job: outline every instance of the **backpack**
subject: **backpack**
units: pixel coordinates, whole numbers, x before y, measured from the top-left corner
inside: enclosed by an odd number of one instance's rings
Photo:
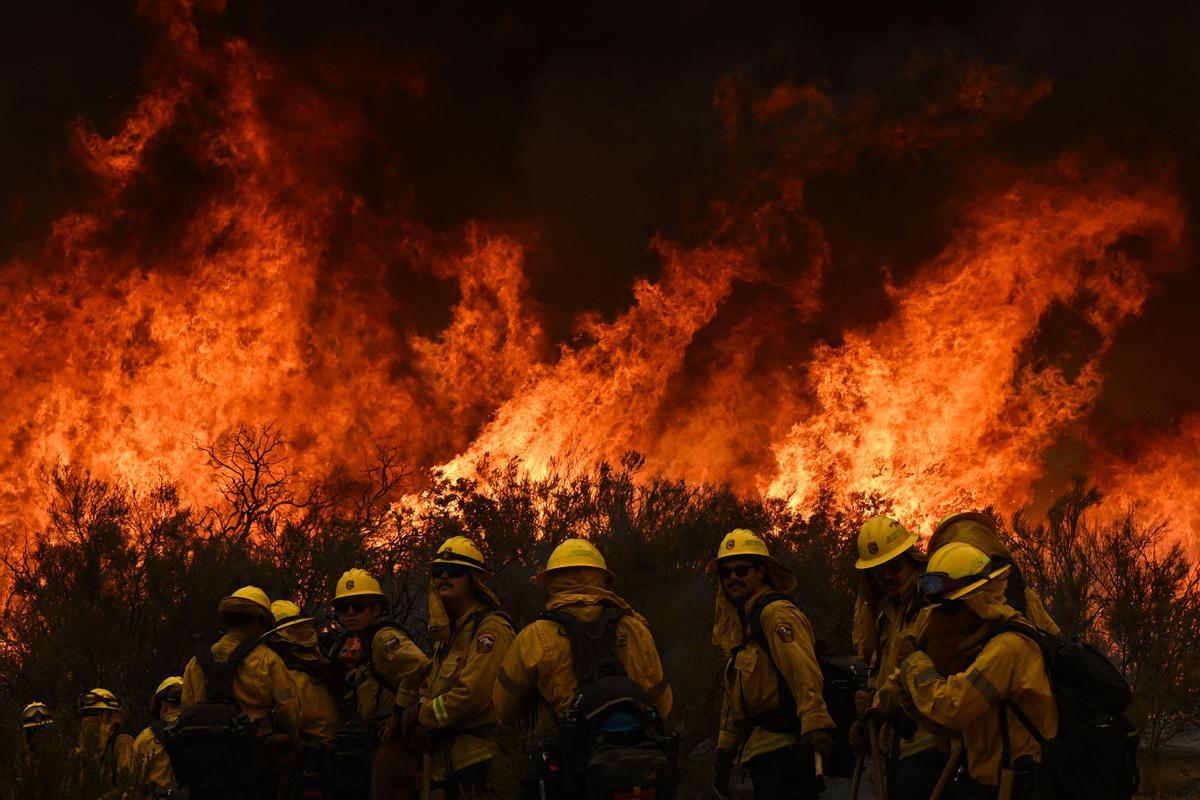
[[[865,685],[866,677],[865,665],[854,656],[827,654],[823,642],[817,642],[814,650],[822,675],[822,696],[828,712],[835,724],[836,730],[830,732],[835,744],[833,757],[823,765],[826,776],[851,777],[856,759],[849,743],[849,729],[858,718],[854,703],[854,693]],[[781,706],[762,715],[756,721],[758,725],[771,732],[799,732],[796,701],[791,689],[773,657],[761,621],[762,612],[770,604],[780,601],[794,602],[789,596],[781,593],[769,593],[758,600],[747,614],[747,625],[754,640],[766,655],[776,674]]]
[[[1008,631],[1029,638],[1039,647],[1058,710],[1059,728],[1055,738],[1047,739],[1017,704],[1006,698],[999,705],[1003,765],[1012,768],[1007,715],[1011,712],[1042,748],[1042,760],[1034,768],[1037,798],[1091,798],[1095,800],[1129,800],[1141,783],[1135,759],[1139,739],[1135,728],[1124,714],[1132,699],[1131,688],[1123,676],[1102,654],[1083,642],[1046,633],[1027,624],[1008,623],[1000,626],[988,636],[988,640]]]
[[[163,730],[163,739],[178,783],[189,789],[192,800],[240,800],[256,797],[256,784],[261,768],[260,744],[253,725],[236,703],[233,688],[238,669],[246,657],[259,643],[256,638],[250,638],[237,646],[225,662],[216,662],[210,648],[202,647],[196,654],[197,663],[204,675],[206,688],[204,701],[183,709],[177,719]]]
[[[622,608],[605,605],[596,621],[587,622],[563,611],[545,611],[537,617],[561,625],[569,639],[577,684],[576,695],[568,711],[558,720],[563,766],[562,782],[563,796],[602,800],[620,797],[640,797],[649,800],[670,800],[674,795],[674,737],[666,733],[662,722],[645,691],[627,675],[615,651],[618,623],[627,612]]]

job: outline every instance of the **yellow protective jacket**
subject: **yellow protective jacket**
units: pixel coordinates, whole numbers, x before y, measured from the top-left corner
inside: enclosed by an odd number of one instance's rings
[[[922,618],[915,575],[912,580],[902,588],[899,599],[880,594],[869,606],[877,610],[873,634],[870,638],[871,649],[861,648],[858,653],[868,665],[867,687],[877,690],[884,686],[887,677],[895,673],[900,661],[900,644],[907,637],[917,638]],[[938,745],[938,740],[930,731],[919,726],[913,736],[898,743],[894,741],[894,733],[888,724],[882,730],[882,745],[885,752],[897,752],[899,758],[905,758]],[[885,716],[900,712],[899,704],[887,702],[895,696],[884,692],[877,695],[873,705]],[[860,601],[864,590],[860,587]]]
[[[986,785],[999,785],[1003,765],[999,702],[1006,699],[1019,706],[1044,736],[1049,739],[1057,734],[1058,723],[1057,710],[1040,649],[1034,641],[1018,633],[1004,632],[986,641],[978,655],[966,670],[943,676],[926,653],[919,651],[912,654],[900,665],[900,679],[920,714],[936,725],[961,733],[968,769],[973,778]],[[963,599],[991,630],[1007,622],[1029,624],[1021,615],[1004,603],[1004,581],[998,581]],[[1026,754],[1040,759],[1040,746],[1013,714],[1008,713],[1008,724],[1012,762]]]
[[[539,697],[544,703],[539,706],[538,730],[547,733],[554,731],[555,722],[569,707],[577,694],[577,683],[569,640],[560,624],[547,620],[535,620],[518,634],[503,661],[493,693],[493,702],[498,720],[510,724],[530,711]],[[618,606],[627,612],[618,623],[616,631],[616,655],[628,677],[644,690],[662,718],[669,716],[673,701],[671,689],[664,675],[658,652],[646,621],[616,594],[604,588],[602,574],[588,575],[583,583],[551,574],[547,582],[550,594],[546,610],[560,610],[586,621],[595,621],[605,605]],[[553,718],[546,711],[548,705]]]
[[[102,769],[106,771],[105,779],[116,780],[118,773],[126,773],[134,768],[133,751],[133,736],[120,731],[118,722],[114,720],[105,720],[98,716],[90,716],[81,719],[77,751],[82,756],[96,759],[102,762]]]
[[[155,734],[153,728],[148,726],[140,732],[133,742],[133,760],[137,771],[139,784],[147,788],[151,797],[154,789],[173,787],[175,780],[173,770],[165,747]],[[168,716],[164,721],[170,723],[178,717],[177,712]]]
[[[815,653],[815,639],[809,621],[791,601],[779,600],[769,604],[761,611],[760,622],[770,653],[765,652],[752,634],[743,613],[737,613],[741,623],[740,638],[735,642],[728,639],[728,625],[719,624],[714,627],[714,636],[728,657],[722,676],[723,702],[717,750],[732,751],[741,747],[739,761],[744,764],[758,756],[795,744],[803,733],[835,727],[823,700],[823,679]],[[796,716],[794,731],[768,731],[755,720],[782,707],[779,679],[780,672],[795,700]],[[763,596],[776,590],[764,585],[744,606],[749,610]],[[722,589],[718,588],[718,620],[725,615],[721,605],[732,607]]]
[[[265,644],[259,644],[250,651],[239,666],[233,684],[234,699],[239,708],[256,727],[256,733],[260,736],[283,732],[293,737],[297,734],[299,712],[294,683],[280,657]],[[194,656],[186,665],[183,676],[182,707],[186,708],[204,701],[206,693],[204,672]],[[211,648],[214,660],[220,662],[227,660],[242,642],[245,636],[239,632],[229,632],[222,636]]]
[[[299,731],[301,738],[332,745],[339,723],[337,704],[328,685],[298,664],[311,663],[319,669],[329,667],[328,661],[317,652],[301,647],[293,646],[284,659],[296,688],[299,711]]]
[[[363,653],[361,636],[348,636],[336,647],[330,658],[345,669],[345,681],[353,695],[353,709],[362,719],[379,721],[392,714],[396,705],[406,708],[417,702],[419,685],[428,667],[429,659],[404,631],[392,625],[385,624],[363,634],[370,638],[369,653]]]
[[[439,781],[466,767],[495,758],[494,735],[493,689],[503,661],[515,637],[512,625],[497,609],[477,601],[456,625],[447,627],[447,639],[436,639],[430,669],[420,687],[419,723],[430,730],[435,744],[430,763],[432,780]]]

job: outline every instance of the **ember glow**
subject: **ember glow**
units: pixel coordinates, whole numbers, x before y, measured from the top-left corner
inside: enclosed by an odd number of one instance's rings
[[[167,475],[199,503],[213,494],[197,446],[243,425],[277,424],[291,440],[292,467],[304,473],[365,464],[377,445],[396,446],[410,464],[468,477],[480,458],[517,459],[535,476],[639,450],[649,473],[724,483],[811,509],[821,489],[888,496],[901,516],[919,523],[964,504],[1016,511],[1071,478],[1047,465],[1048,450],[1073,442],[1113,507],[1135,502],[1170,520],[1176,536],[1200,542],[1199,415],[1116,448],[1090,434],[1087,423],[1109,379],[1105,360],[1119,337],[1187,257],[1187,211],[1168,166],[1067,148],[1035,163],[1009,164],[997,155],[955,189],[940,246],[897,277],[881,262],[886,310],[877,319],[832,323],[825,290],[840,281],[837,251],[809,201],[811,184],[874,164],[976,148],[1054,96],[1049,78],[1022,79],[974,58],[911,56],[911,78],[933,86],[915,109],[891,109],[873,91],[835,92],[821,82],[759,81],[737,72],[711,83],[709,113],[727,151],[728,180],[695,222],[647,241],[658,271],[635,280],[626,309],[577,311],[569,336],[556,335],[532,276],[530,258],[544,245],[540,221],[478,218],[450,229],[429,227],[407,203],[372,204],[345,178],[355,154],[378,147],[370,114],[332,81],[315,82],[239,37],[201,36],[189,7],[147,4],[142,19],[155,33],[140,93],[111,132],[79,120],[73,157],[92,179],[90,188],[40,241],[0,267],[1,382],[0,489],[9,520],[30,518],[40,468],[62,459],[140,484]],[[439,87],[420,67],[389,65],[390,99],[417,115]],[[163,163],[186,162],[193,185],[171,188]],[[152,206],[155,197],[175,198],[169,226]]]

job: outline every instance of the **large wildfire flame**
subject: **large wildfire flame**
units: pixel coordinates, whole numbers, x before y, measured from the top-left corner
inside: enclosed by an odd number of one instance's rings
[[[1200,528],[1197,464],[1200,419],[1119,456],[1079,428],[1104,386],[1103,358],[1186,246],[1182,203],[1163,178],[1075,154],[1029,169],[989,167],[956,211],[957,224],[942,251],[905,279],[887,284],[890,317],[821,337],[813,327],[832,265],[830,244],[806,207],[805,188],[814,176],[849,169],[861,157],[890,158],[975,140],[1005,121],[1018,119],[1051,90],[1047,81],[1021,87],[985,65],[913,62],[913,69],[950,71],[940,94],[915,112],[890,115],[869,97],[837,98],[822,86],[784,83],[760,91],[736,75],[716,87],[715,110],[723,120],[735,179],[694,240],[653,242],[661,274],[636,282],[631,307],[612,318],[581,317],[570,345],[551,342],[525,272],[533,238],[480,220],[450,234],[427,231],[401,208],[378,209],[342,184],[343,166],[371,135],[360,112],[267,60],[243,40],[203,43],[187,12],[150,10],[163,35],[147,71],[148,87],[113,135],[78,125],[77,155],[94,178],[94,193],[56,223],[44,244],[2,267],[0,379],[7,388],[0,453],[0,490],[9,509],[28,509],[41,466],[64,459],[137,482],[169,475],[199,502],[212,495],[196,447],[242,424],[278,424],[293,441],[294,467],[311,471],[363,463],[380,442],[396,446],[410,462],[468,476],[480,457],[517,458],[534,474],[638,450],[652,473],[721,482],[811,508],[821,490],[885,495],[905,518],[924,519],[963,504],[1021,508],[1047,478],[1044,454],[1067,435],[1085,442],[1094,475],[1115,503],[1142,502],[1192,542]],[[437,331],[428,331],[416,278],[456,284],[457,298]],[[187,163],[203,190],[182,198],[160,173],[165,158]],[[429,88],[420,73],[396,78],[396,97],[418,105]]]

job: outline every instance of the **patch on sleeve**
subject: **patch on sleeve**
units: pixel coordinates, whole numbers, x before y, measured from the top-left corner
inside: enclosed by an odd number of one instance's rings
[[[485,632],[479,634],[476,640],[477,650],[482,653],[487,653],[493,650],[496,640],[495,634]]]
[[[790,623],[784,622],[780,622],[775,625],[774,630],[777,636],[785,642],[793,642],[795,637],[794,631]]]
[[[391,637],[384,642],[384,649],[390,654],[400,647],[402,641],[397,637]]]

